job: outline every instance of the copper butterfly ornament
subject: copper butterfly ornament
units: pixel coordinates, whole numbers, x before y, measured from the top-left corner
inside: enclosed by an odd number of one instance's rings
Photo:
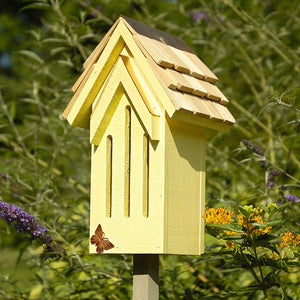
[[[105,237],[105,233],[104,233],[100,224],[99,224],[96,230],[94,235],[90,238],[91,244],[95,244],[97,248],[96,249],[97,252],[99,253],[103,253],[104,250],[108,250],[114,247],[114,245]]]

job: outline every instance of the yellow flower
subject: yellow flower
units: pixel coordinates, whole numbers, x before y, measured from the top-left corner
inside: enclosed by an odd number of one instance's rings
[[[270,231],[272,227],[270,226],[264,228],[252,229],[256,226],[251,224],[251,222],[265,223],[262,218],[259,214],[262,211],[251,207],[250,207],[252,212],[248,219],[241,214],[237,215],[238,224],[245,228],[247,232],[241,233],[236,232],[232,231],[225,231],[225,234],[230,235],[245,235],[249,232],[256,234],[265,234]],[[207,224],[230,224],[232,220],[233,211],[226,211],[225,208],[211,208],[206,210],[202,217],[204,218]]]
[[[220,208],[214,209],[216,208],[211,208],[207,210],[206,210],[203,216],[202,216],[207,224],[230,224],[230,223],[232,220],[231,216],[233,213],[233,211],[230,211],[226,212],[225,208]]]
[[[261,216],[252,214],[251,213],[247,221],[246,217],[240,214],[238,215],[237,216],[238,220],[238,224],[245,228],[252,233],[257,234],[265,234],[269,232],[271,230],[272,226],[270,226],[263,228],[256,229],[252,230],[255,226],[250,223],[254,221],[255,222],[263,224],[264,222]]]
[[[292,232],[284,232],[281,237],[281,240],[280,247],[282,247],[282,248],[289,245],[296,246],[299,244],[300,244],[300,234],[296,234],[295,236]]]

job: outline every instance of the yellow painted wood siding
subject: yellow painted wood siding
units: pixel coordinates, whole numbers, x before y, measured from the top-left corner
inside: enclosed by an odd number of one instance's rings
[[[182,254],[199,254],[203,252],[203,226],[202,217],[205,199],[205,128],[187,124],[168,119],[165,134],[166,147],[165,152],[166,165],[165,176],[166,176],[165,191],[165,253]]]
[[[163,253],[163,196],[164,176],[163,167],[164,163],[163,158],[163,149],[164,141],[160,142],[149,141],[149,198],[148,217],[145,217],[143,213],[144,198],[143,193],[144,189],[143,185],[144,177],[144,147],[143,142],[145,134],[145,130],[134,106],[122,89],[119,90],[122,95],[118,95],[119,103],[106,129],[105,136],[100,142],[97,148],[93,145],[96,150],[92,152],[91,221],[90,219],[91,236],[99,223],[100,223],[106,236],[116,247],[105,253]],[[130,180],[129,184],[130,192],[130,205],[129,209],[130,213],[128,217],[124,217],[124,204],[125,192],[124,169],[126,158],[125,152],[126,134],[125,136],[126,116],[125,112],[127,106],[131,106],[131,123],[130,154],[132,158],[130,164]],[[111,217],[107,217],[107,190],[106,183],[108,175],[106,173],[109,168],[107,168],[106,151],[107,153],[107,136],[112,136],[113,146],[111,168],[112,172],[111,209]],[[95,254],[95,247],[91,245],[90,252]],[[160,118],[161,122],[161,126],[163,126],[164,118]]]

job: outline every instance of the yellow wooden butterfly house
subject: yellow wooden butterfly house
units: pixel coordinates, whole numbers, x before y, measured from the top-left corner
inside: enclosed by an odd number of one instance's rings
[[[100,223],[106,237],[115,245],[105,253],[176,254],[198,255],[204,251],[204,222],[202,217],[205,205],[205,168],[206,128],[228,131],[235,121],[226,106],[228,101],[216,85],[217,78],[212,72],[181,39],[121,15],[89,57],[84,64],[84,71],[73,87],[74,95],[62,116],[73,126],[89,128],[91,148],[91,191],[90,214],[90,236]],[[96,249],[92,244],[89,252],[96,253]]]

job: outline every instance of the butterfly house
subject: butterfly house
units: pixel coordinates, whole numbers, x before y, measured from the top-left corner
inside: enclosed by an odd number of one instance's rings
[[[91,148],[91,182],[90,235],[93,236],[97,227],[100,240],[110,242],[107,250],[101,245],[103,253],[178,254],[198,255],[204,251],[204,222],[202,217],[205,205],[205,167],[206,129],[228,131],[235,121],[226,106],[229,102],[215,84],[218,79],[214,74],[181,39],[126,17],[121,16],[111,28],[85,62],[83,72],[73,87],[74,95],[62,115],[71,125],[89,129]],[[90,253],[96,253],[96,247],[91,244]],[[106,235],[98,228],[99,223]]]

